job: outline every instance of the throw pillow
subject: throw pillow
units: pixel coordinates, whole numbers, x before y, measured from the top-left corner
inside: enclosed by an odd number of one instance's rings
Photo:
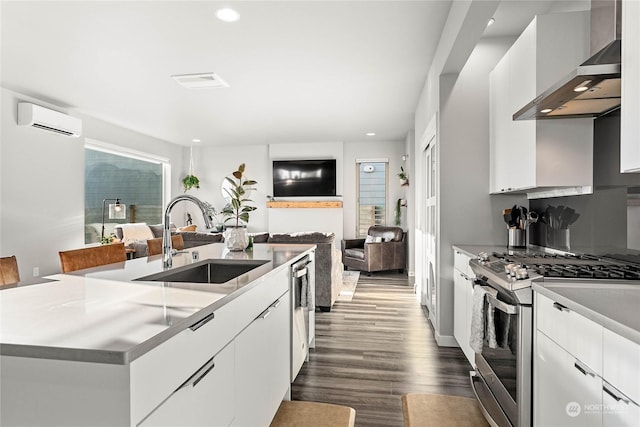
[[[192,231],[192,232],[196,231],[197,227],[197,225],[189,225],[187,226],[179,227],[177,231],[186,232]]]

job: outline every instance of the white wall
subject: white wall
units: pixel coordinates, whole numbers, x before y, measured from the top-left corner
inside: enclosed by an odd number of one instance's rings
[[[506,237],[506,228],[501,218],[501,210],[516,203],[527,205],[524,196],[489,196],[489,73],[511,44],[514,39],[486,39],[478,42],[459,74],[441,74],[438,79],[438,136],[439,222],[437,248],[436,280],[438,292],[438,307],[435,327],[437,342],[442,345],[456,345],[453,336],[453,244],[503,244]],[[424,92],[421,99],[425,100],[434,95]],[[422,202],[422,194],[416,194],[417,204]],[[430,111],[426,104],[419,110],[423,112]],[[420,117],[420,123],[426,122],[426,118]],[[416,117],[416,128],[420,125]]]
[[[60,272],[58,251],[84,247],[84,138],[89,138],[168,158],[172,163],[175,177],[181,173],[183,161],[181,147],[106,123],[99,120],[66,111],[72,115],[83,118],[83,135],[79,138],[69,138],[31,128],[17,126],[17,101],[27,101],[65,112],[64,110],[48,103],[3,89],[1,94],[0,191],[0,256],[16,255],[22,280],[32,277],[34,267],[38,267],[41,276]],[[178,179],[174,178],[172,185],[174,191],[177,187]]]
[[[400,171],[400,165],[406,168],[406,164],[402,161],[402,155],[406,154],[404,141],[373,141],[369,142],[354,142],[346,143],[344,147],[344,213],[344,238],[355,238],[357,229],[356,218],[357,197],[356,186],[357,171],[356,166],[356,159],[389,159],[389,170],[387,220],[387,225],[394,226],[395,208],[397,198],[406,198],[406,188],[400,186],[397,175]],[[406,209],[403,209],[403,226],[406,231]],[[411,183],[412,176],[408,176]]]

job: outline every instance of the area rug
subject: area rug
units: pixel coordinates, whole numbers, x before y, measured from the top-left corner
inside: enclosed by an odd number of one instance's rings
[[[343,302],[349,302],[352,300],[358,281],[360,275],[360,271],[343,271],[343,277],[342,288],[336,300]]]

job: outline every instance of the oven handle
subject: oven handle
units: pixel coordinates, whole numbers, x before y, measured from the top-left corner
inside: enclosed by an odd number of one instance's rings
[[[510,305],[504,302],[499,300],[491,294],[487,293],[486,296],[492,306],[507,314],[514,315],[518,314],[517,306]]]

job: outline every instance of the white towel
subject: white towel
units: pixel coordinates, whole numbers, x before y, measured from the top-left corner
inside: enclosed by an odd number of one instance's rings
[[[477,353],[481,353],[485,336],[485,324],[489,341],[493,340],[494,346],[497,346],[496,341],[493,314],[493,309],[488,310],[487,315],[486,324],[484,314],[485,308],[485,295],[489,293],[497,297],[497,291],[490,287],[475,285],[473,290],[471,327],[469,343],[472,349]]]

